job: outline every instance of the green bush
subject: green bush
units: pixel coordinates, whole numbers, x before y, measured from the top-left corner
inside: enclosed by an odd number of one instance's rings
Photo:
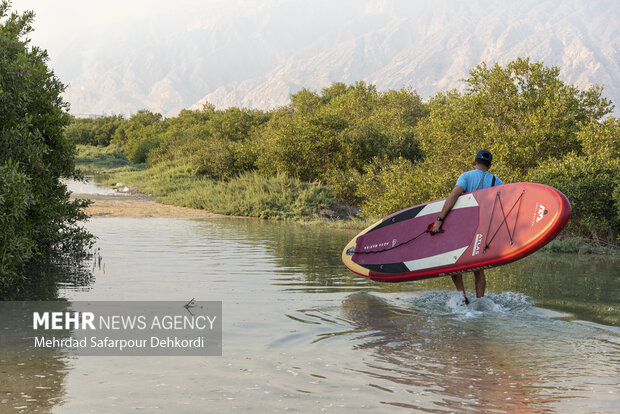
[[[202,111],[182,111],[177,117],[168,119],[162,122],[144,126],[130,133],[124,148],[129,157],[137,161],[145,159],[151,167],[161,163],[166,164],[172,162],[190,165],[197,174],[216,179],[232,177],[244,171],[254,169],[257,156],[257,147],[254,143],[256,129],[269,119],[269,115],[261,111],[233,108],[217,111],[212,106],[206,105]]]
[[[338,201],[346,204],[350,206],[359,206],[364,200],[359,189],[359,187],[363,179],[363,175],[355,167],[348,170],[329,170],[324,176],[325,184],[332,188]]]
[[[161,143],[162,139],[156,135],[151,136],[147,135],[137,138],[131,141],[127,146],[126,151],[127,155],[133,163],[145,163],[150,152],[157,148]]]
[[[571,204],[572,210],[572,218],[567,227],[568,232],[577,235],[585,235],[594,239],[615,240],[620,229],[620,220],[618,216],[618,208],[614,198],[614,192],[619,185],[618,180],[620,176],[620,163],[604,163],[597,159],[575,154],[571,154],[560,160],[550,160],[531,172],[529,176],[530,181],[542,183],[555,187],[567,196]]]
[[[190,164],[195,168],[197,173],[215,179],[227,179],[246,171],[253,170],[257,156],[251,145],[245,142],[238,142],[216,138],[206,140],[194,149],[189,157]]]
[[[323,90],[321,95],[305,89],[291,96],[291,104],[276,111],[260,133],[260,154],[257,161],[257,166],[262,175],[269,176],[282,172],[305,181],[324,180],[332,182],[341,172],[354,170],[361,173],[374,157],[394,159],[400,157],[414,161],[421,157],[414,129],[416,124],[427,112],[417,93],[406,90],[379,93],[374,86],[358,82],[350,86],[337,83]],[[352,190],[350,185],[338,186],[338,198],[351,200]]]
[[[81,201],[71,201],[65,185],[61,183],[61,178],[78,178],[74,163],[74,145],[62,132],[69,122],[69,117],[66,111],[68,106],[62,99],[61,95],[65,88],[47,66],[48,56],[44,50],[30,46],[30,41],[26,38],[32,30],[33,12],[26,12],[21,14],[9,12],[10,3],[3,0],[0,4],[0,221],[1,225],[0,250],[0,286],[3,290],[16,287],[25,277],[22,271],[25,264],[36,258],[64,256],[82,252],[89,242],[91,236],[76,223],[86,217],[79,209],[86,204]]]
[[[110,143],[124,150],[126,149],[128,145],[136,145],[131,142],[135,140],[140,141],[144,139],[144,130],[148,127],[155,126],[161,124],[163,120],[163,116],[161,114],[152,112],[147,110],[140,110],[128,119],[123,121],[116,129]]]
[[[148,162],[148,170],[132,177],[146,184],[147,192],[164,196],[169,202],[191,204],[191,199],[206,200],[207,196],[196,189],[202,184],[209,188],[209,194],[236,205],[230,210],[271,217],[277,215],[268,203],[252,209],[223,191],[242,184],[277,192],[277,187],[265,184],[271,180],[297,180],[329,190],[329,200],[360,206],[365,216],[382,216],[407,207],[447,196],[461,173],[472,168],[474,154],[485,147],[495,155],[491,171],[506,183],[527,180],[534,180],[559,187],[573,203],[573,220],[568,230],[578,235],[606,239],[616,236],[620,202],[618,171],[620,144],[618,121],[612,117],[604,119],[614,107],[597,85],[582,91],[560,79],[560,70],[523,57],[504,66],[480,64],[470,71],[465,92],[441,91],[424,104],[415,92],[407,89],[378,92],[375,86],[360,82],[350,85],[336,83],[318,92],[303,89],[292,95],[290,104],[270,112],[233,108],[218,110],[208,103],[202,110],[185,110],[169,120],[148,111],[140,111],[128,120],[121,120],[113,135],[113,140],[133,162]],[[214,200],[205,202],[219,211],[228,210]],[[287,200],[285,217],[298,210]],[[247,197],[265,200],[269,198],[244,191]]]
[[[28,176],[19,165],[12,160],[8,160],[4,165],[0,166],[0,213],[0,224],[2,228],[0,235],[0,291],[4,291],[8,287],[13,285],[20,277],[18,272],[29,261],[33,254],[32,250],[34,243],[28,230],[28,210],[34,198],[28,183]]]
[[[109,145],[117,129],[124,120],[121,115],[109,116],[92,119],[88,119],[72,118],[70,124],[65,127],[65,134],[74,144],[101,146],[105,146]]]
[[[587,156],[602,162],[614,162],[620,160],[620,120],[610,116],[602,122],[592,122],[580,131],[577,137],[581,143],[583,152]]]
[[[366,216],[374,216],[381,217],[415,204],[417,194],[416,190],[418,179],[415,174],[412,162],[404,158],[400,158],[394,162],[387,160],[375,159],[373,163],[369,164],[365,170],[358,187],[357,195],[364,200],[361,206],[361,215]]]

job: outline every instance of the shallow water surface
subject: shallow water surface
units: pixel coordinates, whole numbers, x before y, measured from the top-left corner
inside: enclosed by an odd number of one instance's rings
[[[79,181],[72,180],[68,180],[64,183],[67,185],[68,192],[69,191],[76,194],[86,194],[109,195],[114,195],[116,194],[113,189],[105,187],[91,180]]]
[[[447,278],[397,284],[379,284],[350,273],[340,262],[341,249],[356,232],[244,219],[97,218],[86,225],[97,237],[102,261],[86,266],[93,273],[87,283],[58,282],[53,293],[69,300],[219,300],[223,302],[223,357],[96,357],[0,358],[0,369],[9,382],[0,389],[0,411],[72,413],[97,412],[173,412],[184,413],[250,411],[261,412],[432,412],[615,412],[619,401],[620,333],[618,329],[618,263],[605,259],[537,255],[488,272],[488,295],[465,306]],[[465,277],[468,289],[473,290],[472,276]]]

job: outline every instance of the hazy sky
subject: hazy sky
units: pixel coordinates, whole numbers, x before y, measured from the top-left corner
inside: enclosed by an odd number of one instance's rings
[[[242,10],[246,13],[251,14],[251,9],[268,8],[281,3],[286,3],[287,0],[112,0],[12,0],[12,11],[34,10],[36,14],[35,31],[32,37],[38,45],[45,47],[48,42],[55,43],[61,41],[66,36],[78,36],[82,33],[105,28],[109,31],[116,26],[121,26],[132,21],[142,21],[151,19],[159,16],[187,11],[186,17],[190,15],[193,8],[204,13],[212,11],[214,15],[221,11]],[[369,5],[367,1],[358,3],[363,7],[381,9],[386,0],[377,0]],[[325,7],[331,5],[329,1],[307,0],[313,1],[317,8]]]
[[[67,98],[75,110],[87,113],[128,113],[144,107],[159,111],[171,111],[197,104],[204,98],[223,106],[282,105],[283,99],[303,86],[320,89],[332,82],[365,80],[386,88],[415,87],[425,98],[441,90],[461,86],[468,71],[481,61],[505,63],[519,55],[544,60],[546,64],[561,66],[569,81],[584,87],[591,83],[605,84],[612,97],[620,96],[620,89],[617,85],[617,0],[515,0],[505,1],[483,0],[311,0],[12,0],[12,11],[34,10],[36,16],[31,37],[33,44],[49,51],[51,68],[68,87]]]
[[[35,31],[32,38],[44,42],[49,41],[56,42],[66,34],[78,35],[82,31],[100,27],[110,27],[133,20],[140,20],[147,19],[186,7],[222,3],[223,0],[104,0],[12,0],[12,10],[21,12],[27,10],[34,10],[36,14]]]
[[[55,27],[60,29],[65,26],[74,27],[81,27],[93,24],[106,24],[139,17],[146,17],[163,14],[171,10],[194,5],[221,3],[221,0],[104,0],[12,0],[13,10],[21,11],[26,10],[34,10],[38,15],[37,21],[47,29]]]

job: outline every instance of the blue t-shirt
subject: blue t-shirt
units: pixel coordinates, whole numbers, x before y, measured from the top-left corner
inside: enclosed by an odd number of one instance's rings
[[[456,185],[461,186],[465,191],[463,192],[471,192],[477,189],[481,189],[491,187],[493,178],[493,174],[476,169],[461,174],[457,181]],[[496,177],[495,186],[504,184],[500,179]]]

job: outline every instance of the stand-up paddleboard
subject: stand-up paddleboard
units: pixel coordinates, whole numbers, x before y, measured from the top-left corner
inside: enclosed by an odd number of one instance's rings
[[[416,206],[397,212],[368,227],[347,244],[342,254],[343,263],[354,273],[379,281],[398,282],[422,279],[499,266],[527,256],[551,241],[567,223],[571,214],[571,207],[566,197],[556,189],[545,185],[533,183],[515,183],[492,187],[461,195],[443,223],[441,233],[433,234],[428,231],[443,207],[445,199]]]

